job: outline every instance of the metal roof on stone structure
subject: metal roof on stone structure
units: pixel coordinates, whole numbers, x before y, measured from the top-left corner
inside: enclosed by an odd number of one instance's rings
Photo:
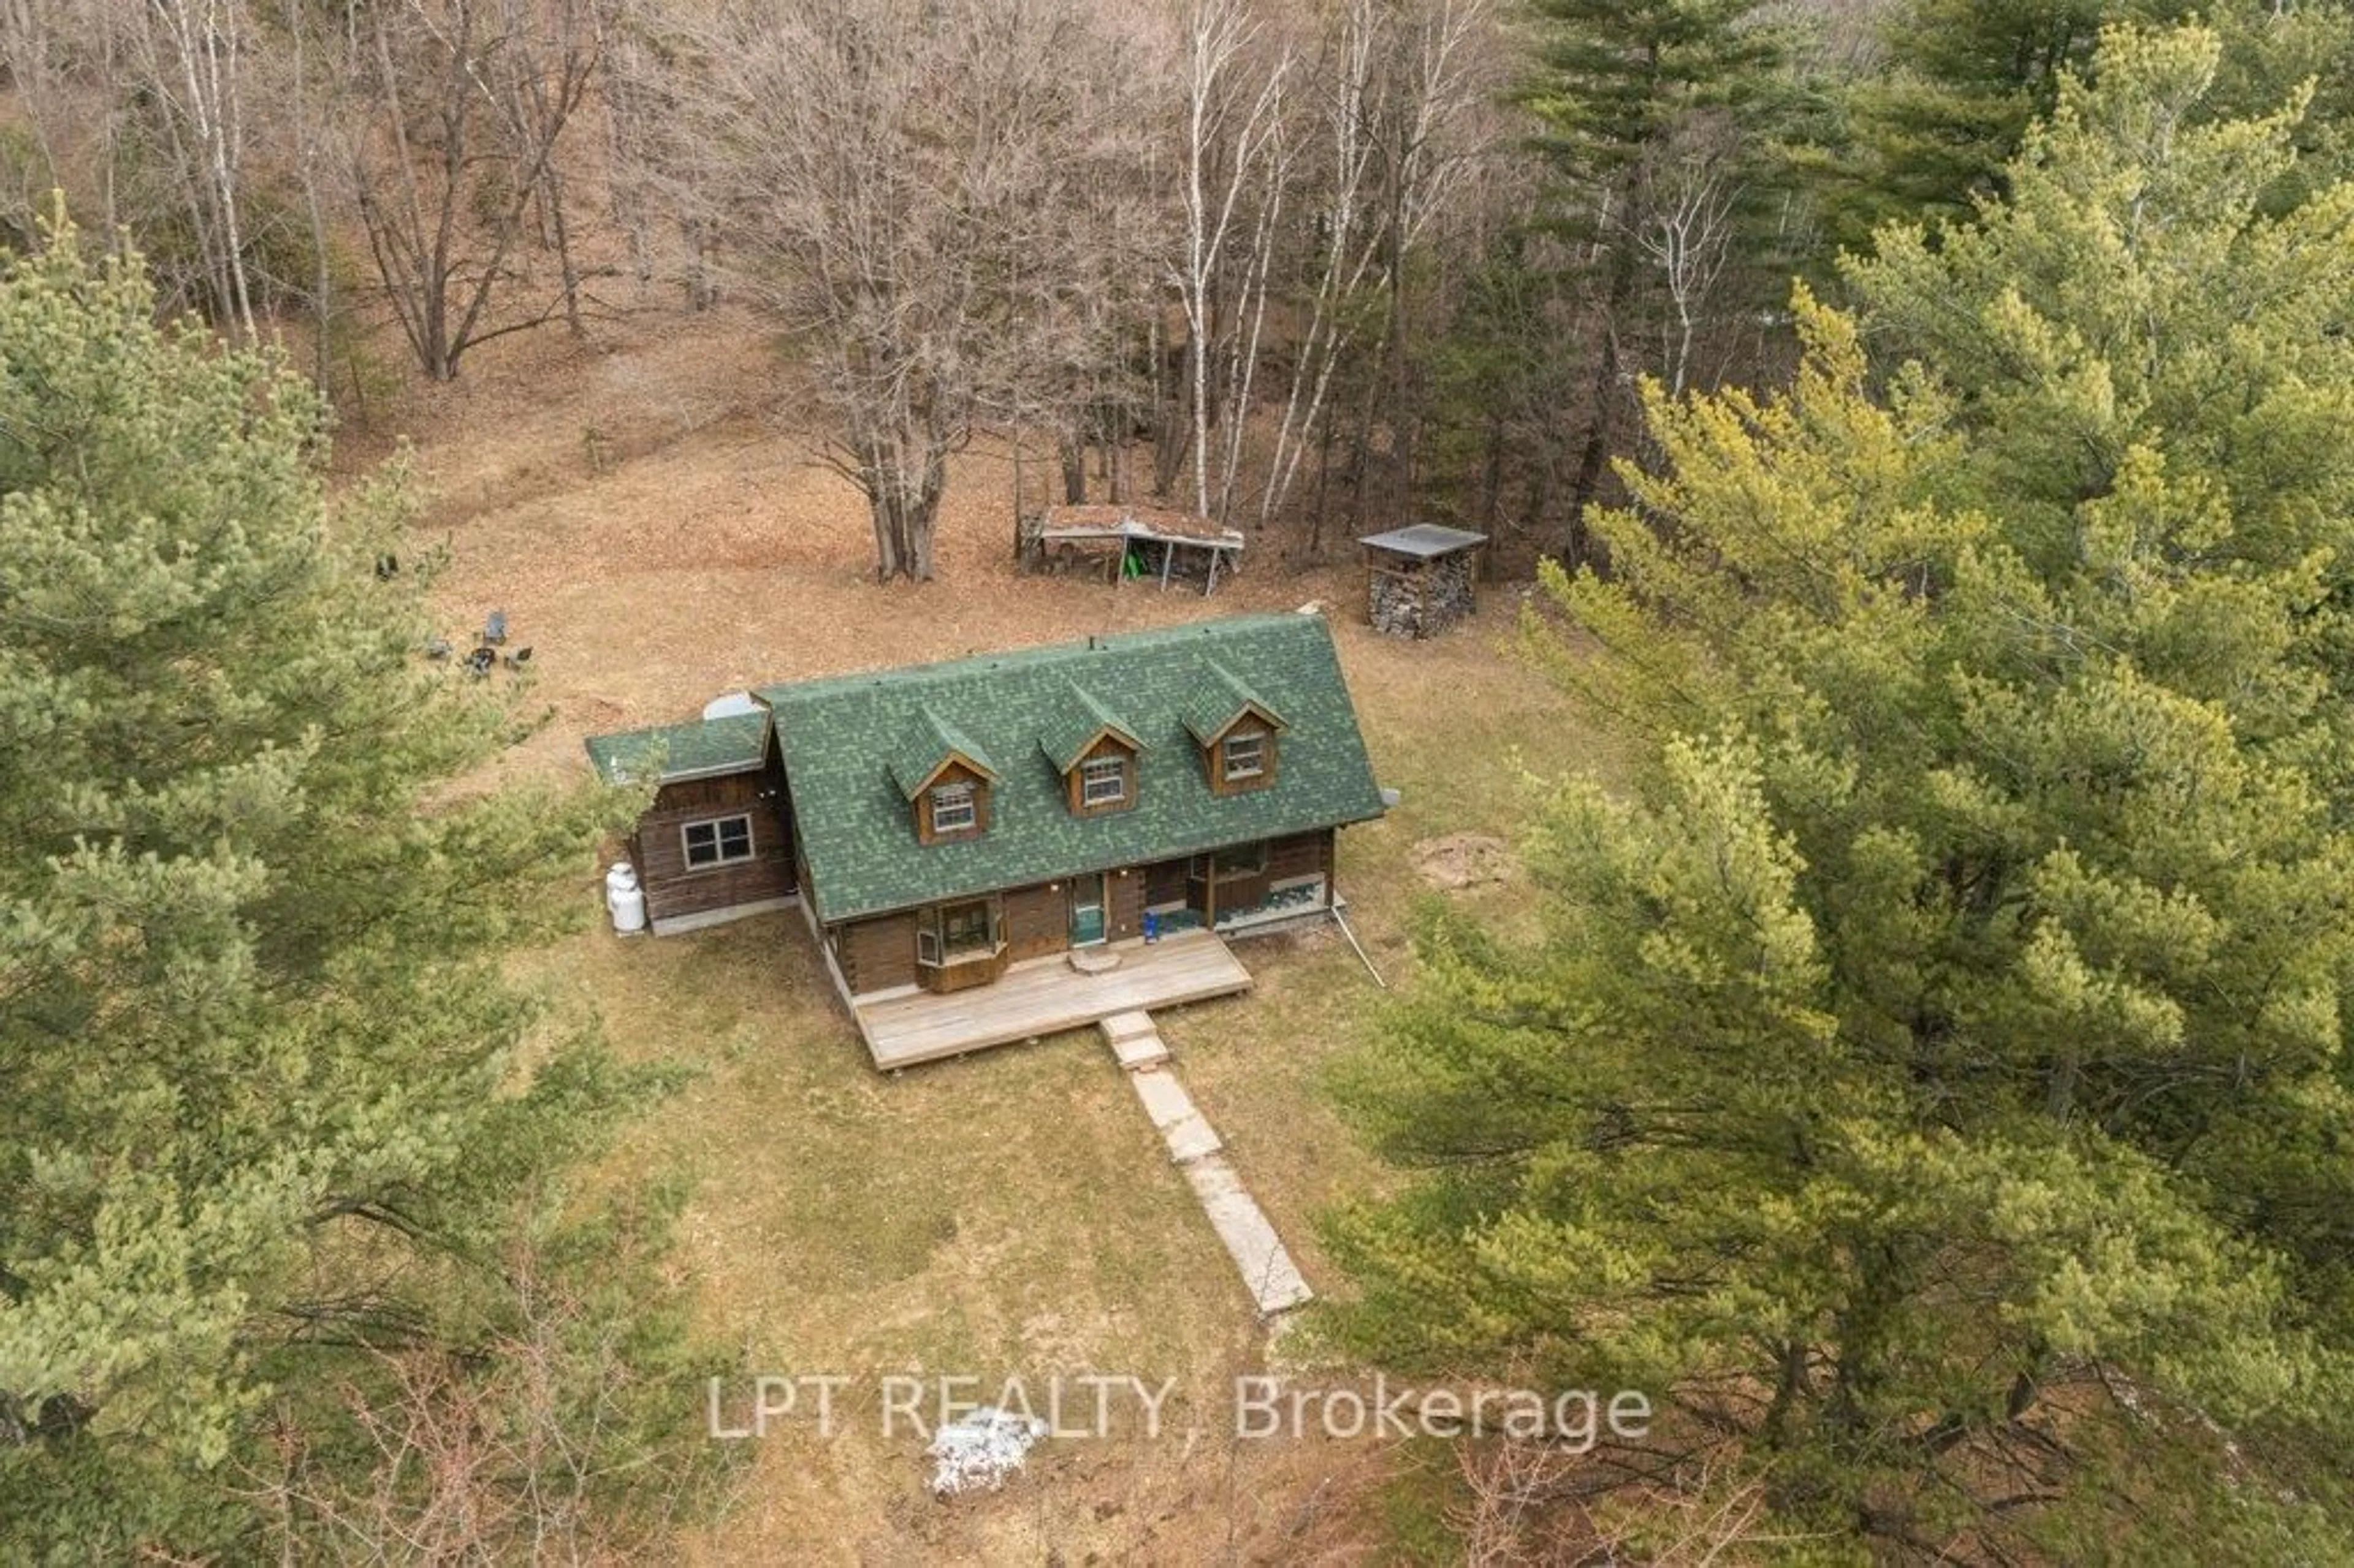
[[[1361,538],[1360,545],[1428,559],[1488,543],[1487,535],[1435,524],[1418,524]]]

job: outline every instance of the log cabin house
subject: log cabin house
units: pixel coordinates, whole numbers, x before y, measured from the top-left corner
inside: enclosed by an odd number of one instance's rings
[[[663,935],[797,899],[840,992],[866,1028],[868,1002],[915,993],[947,994],[989,986],[1024,963],[1198,931],[1225,937],[1332,909],[1337,830],[1383,811],[1329,627],[1317,614],[1239,617],[928,665],[770,686],[755,692],[760,712],[588,740],[599,773],[617,784],[658,769],[659,792],[630,841],[655,932]]]

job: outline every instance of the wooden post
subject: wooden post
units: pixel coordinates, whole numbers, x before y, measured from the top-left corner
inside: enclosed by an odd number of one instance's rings
[[[1219,565],[1224,554],[1222,547],[1214,546],[1210,549],[1210,562],[1204,594],[1207,598],[1214,589]]]

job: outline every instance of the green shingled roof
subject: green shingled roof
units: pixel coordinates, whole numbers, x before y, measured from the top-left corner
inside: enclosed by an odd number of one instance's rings
[[[636,782],[645,770],[659,761],[659,780],[666,782],[758,768],[765,758],[769,716],[763,711],[587,738],[585,745],[593,766],[608,784]]]
[[[1200,742],[1206,745],[1217,739],[1248,708],[1256,708],[1280,729],[1286,723],[1275,707],[1217,659],[1213,658],[1203,661],[1205,678],[1191,694],[1182,712],[1186,729]]]
[[[825,922],[1373,818],[1383,810],[1328,626],[1317,615],[1282,614],[1236,618],[939,664],[765,688],[757,694],[771,708],[810,878],[804,894]],[[907,798],[894,775],[907,738],[929,715],[952,727],[999,763],[987,831],[974,838],[926,845],[917,840]],[[1191,726],[1209,691],[1227,719],[1247,700],[1283,719],[1275,783],[1264,789],[1221,798],[1211,791]],[[1079,724],[1092,733],[1104,726],[1090,699],[1141,743],[1136,807],[1085,819],[1069,812],[1062,778],[1049,757]]]
[[[1066,707],[1050,717],[1039,738],[1042,750],[1058,772],[1066,772],[1100,736],[1109,731],[1138,750],[1145,748],[1137,726],[1076,684],[1066,683]]]
[[[905,725],[897,744],[888,754],[889,769],[905,800],[912,800],[950,759],[960,757],[993,780],[999,771],[989,759],[989,753],[931,707],[922,707]]]

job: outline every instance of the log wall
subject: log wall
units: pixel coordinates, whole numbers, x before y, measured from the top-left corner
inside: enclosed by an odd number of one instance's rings
[[[917,983],[916,916],[910,911],[837,924],[829,928],[829,940],[848,989],[854,997]]]
[[[1140,936],[1147,881],[1144,872],[1138,868],[1124,868],[1107,873],[1107,907],[1108,937],[1114,941]]]
[[[629,852],[646,895],[649,917],[661,921],[782,897],[797,892],[789,806],[779,779],[763,770],[663,785],[629,841]],[[686,863],[684,831],[687,825],[739,815],[750,818],[753,858],[712,867],[690,868]]]
[[[1007,892],[1003,900],[1004,933],[1009,959],[1013,961],[1049,955],[1066,949],[1069,944],[1068,891],[1055,885],[1037,885]]]

